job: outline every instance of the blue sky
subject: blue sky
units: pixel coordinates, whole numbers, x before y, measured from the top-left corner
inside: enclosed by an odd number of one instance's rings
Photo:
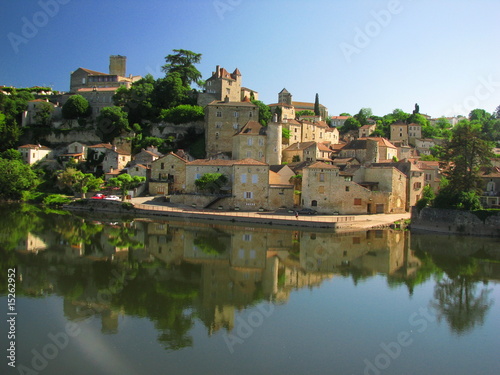
[[[217,64],[232,72],[237,66],[243,75],[243,85],[259,92],[259,98],[267,104],[276,102],[278,93],[284,87],[293,94],[293,100],[313,102],[316,92],[332,116],[345,111],[353,114],[363,107],[370,107],[376,115],[383,115],[398,107],[410,113],[417,102],[422,112],[437,117],[442,115],[467,114],[473,108],[483,108],[490,112],[500,105],[500,0],[371,0],[287,0],[146,0],[142,2],[130,0],[44,0],[24,1],[0,0],[0,85],[20,87],[48,85],[57,90],[68,91],[70,72],[80,67],[107,72],[110,54],[127,55],[127,74],[163,76],[160,68],[166,56],[174,49],[187,49],[204,55],[198,67],[206,80]]]

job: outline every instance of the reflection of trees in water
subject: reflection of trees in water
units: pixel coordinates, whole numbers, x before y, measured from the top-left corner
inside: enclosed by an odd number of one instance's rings
[[[491,291],[485,287],[478,291],[477,288],[480,284],[477,277],[478,263],[474,258],[468,257],[452,257],[439,255],[434,257],[434,263],[445,272],[448,276],[436,282],[434,289],[434,297],[435,301],[431,302],[431,306],[437,311],[438,319],[445,319],[448,323],[452,331],[461,334],[471,330],[477,325],[482,325],[488,311],[492,305],[492,301],[488,299]]]
[[[487,313],[493,303],[489,298],[490,290],[483,288],[477,292],[478,283],[469,276],[461,275],[453,279],[449,278],[445,278],[437,282],[434,291],[434,295],[435,301],[430,304],[437,312],[438,320],[445,319],[455,333],[461,334],[471,330],[477,325],[483,325]]]

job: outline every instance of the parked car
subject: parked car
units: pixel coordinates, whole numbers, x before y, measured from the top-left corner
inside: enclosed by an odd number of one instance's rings
[[[91,199],[105,199],[106,197],[106,195],[104,194],[99,193],[95,194],[92,198],[91,196]]]
[[[110,195],[106,197],[103,199],[110,200],[119,201],[121,200],[118,196],[114,195]]]
[[[300,210],[299,209],[298,214],[303,215],[313,215],[317,214],[317,211],[312,209],[306,208],[304,208]]]

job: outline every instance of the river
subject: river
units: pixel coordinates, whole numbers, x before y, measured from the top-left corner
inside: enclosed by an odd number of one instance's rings
[[[128,218],[94,214],[82,216],[66,212],[52,212],[32,206],[1,206],[0,225],[0,260],[2,276],[0,302],[3,312],[0,341],[2,374],[97,375],[178,374],[423,374],[497,374],[500,367],[498,349],[500,342],[500,248],[498,239],[417,234],[406,231],[382,230],[337,234],[329,230],[284,230],[242,225],[220,225],[171,220]]]

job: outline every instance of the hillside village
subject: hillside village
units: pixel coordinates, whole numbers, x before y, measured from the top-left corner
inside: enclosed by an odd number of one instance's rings
[[[134,130],[107,140],[96,131],[82,128],[77,120],[64,119],[62,106],[74,95],[82,95],[91,106],[90,118],[96,120],[105,108],[114,106],[119,88],[129,88],[143,77],[126,74],[126,57],[111,55],[109,73],[80,68],[71,73],[69,93],[38,92],[40,98],[30,101],[22,117],[22,127],[32,128],[40,123],[40,111],[48,105],[52,107],[48,121],[50,128],[57,131],[39,135],[35,142],[23,144],[17,148],[28,165],[45,165],[57,170],[70,163],[91,165],[91,172],[108,180],[121,174],[143,177],[146,181],[130,193],[165,197],[172,203],[210,209],[250,211],[305,208],[326,214],[404,213],[422,197],[424,186],[429,185],[438,192],[443,166],[439,161],[428,158],[434,147],[442,143],[443,139],[423,137],[422,124],[395,120],[390,126],[388,138],[378,135],[376,122],[368,117],[366,125],[342,134],[338,131],[352,116],[329,116],[327,108],[318,102],[297,102],[284,87],[277,95],[277,102],[268,105],[272,118],[266,125],[259,118],[258,92],[243,86],[243,75],[237,68],[231,73],[219,65],[206,80],[202,92],[193,92],[192,97],[204,112],[203,120],[175,124],[165,121],[150,124],[150,134],[160,138],[183,139],[189,131],[199,136],[204,134],[205,158],[194,158],[189,147],[161,153],[157,146],[150,145],[134,151],[130,140]],[[483,203],[487,206],[500,205],[500,161],[493,158],[493,167],[482,172],[485,188]],[[198,183],[205,176],[216,176],[207,186]],[[454,126],[460,118],[448,118],[449,126]],[[433,124],[439,120],[423,115]],[[0,87],[1,93],[8,96],[9,91]],[[420,112],[416,104],[414,114]]]

